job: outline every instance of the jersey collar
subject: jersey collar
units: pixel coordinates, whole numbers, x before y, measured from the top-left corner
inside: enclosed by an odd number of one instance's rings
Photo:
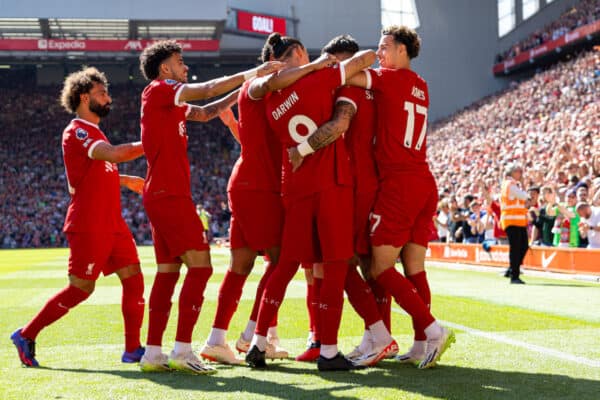
[[[74,118],[71,122],[78,121],[91,126],[97,129],[99,129],[99,126],[88,121],[80,118]]]

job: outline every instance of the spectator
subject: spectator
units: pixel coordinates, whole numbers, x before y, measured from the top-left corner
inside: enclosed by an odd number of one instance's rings
[[[539,238],[539,232],[536,227],[537,219],[539,218],[540,208],[539,202],[540,188],[536,186],[531,186],[527,191],[530,199],[526,202],[526,207],[528,207],[528,226],[529,242],[532,243]]]
[[[551,186],[545,186],[541,187],[542,201],[539,208],[539,213],[535,221],[535,228],[538,233],[536,238],[532,244],[547,246],[553,246],[553,235],[552,230],[556,219],[554,215],[549,215],[547,211],[548,206],[552,207],[556,202],[556,194]]]
[[[556,206],[548,208],[548,214],[556,216],[553,232],[554,234],[553,245],[559,247],[579,247],[579,233],[578,229],[579,223],[579,216],[576,212],[575,207],[577,203],[575,190],[572,189],[568,191],[566,196],[567,200],[566,204],[557,204]]]
[[[485,227],[484,218],[486,214],[485,212],[481,210],[481,203],[477,200],[473,200],[469,206],[470,213],[468,218],[466,222],[469,226],[469,236],[465,235],[465,243],[482,243],[484,239]]]
[[[600,207],[592,206],[585,202],[581,202],[576,205],[576,210],[581,219],[579,226],[579,228],[581,235],[587,238],[589,243],[587,248],[600,248]]]
[[[212,239],[212,238],[210,234],[210,222],[211,214],[204,209],[203,205],[199,203],[196,207],[196,211],[202,223],[206,240],[210,243]]]
[[[437,231],[438,241],[444,243],[448,242],[450,233],[449,234],[450,211],[449,205],[447,199],[443,199],[438,203],[438,207],[437,214],[434,216],[433,220]]]

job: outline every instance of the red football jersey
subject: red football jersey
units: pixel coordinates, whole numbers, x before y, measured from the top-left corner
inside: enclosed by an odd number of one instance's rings
[[[271,129],[267,120],[265,109],[266,99],[252,99],[247,91],[251,81],[246,81],[241,88],[238,98],[239,121],[238,125],[241,154],[234,166],[228,185],[228,191],[235,190],[253,190],[281,192],[281,145],[279,139]]]
[[[129,231],[121,215],[120,194],[120,183],[117,165],[107,161],[91,159],[92,150],[101,142],[110,142],[96,124],[80,119],[73,119],[63,132],[62,143],[63,157],[71,200],[69,204],[63,228],[63,232],[116,232]]]
[[[373,91],[362,89],[362,88],[346,86],[338,90],[337,101],[344,100],[353,103],[357,111],[352,120],[349,128],[344,135],[345,142],[349,153],[353,172],[355,180],[355,191],[359,193],[363,193],[367,191],[375,191],[378,186],[378,178],[374,155],[374,146],[376,115],[376,110]]]
[[[319,70],[304,77],[292,85],[280,91],[272,93],[267,100],[267,116],[270,126],[279,136],[284,149],[296,146],[305,140],[307,136],[319,127],[331,119],[336,91],[345,81],[344,71],[336,66]],[[335,184],[352,186],[352,176],[350,170],[349,159],[342,136],[333,143],[304,158],[302,165],[297,171],[292,173],[290,163],[286,152],[284,156],[282,178],[282,193],[286,196],[300,196],[319,192]]]
[[[375,151],[376,158],[380,173],[386,170],[407,171],[414,172],[429,171],[426,159],[426,144],[427,116],[429,104],[428,88],[426,82],[413,71],[406,69],[390,69],[380,68],[367,70],[368,89],[374,90],[378,111],[378,116]]]
[[[141,99],[141,139],[147,163],[147,172],[143,193],[145,201],[168,196],[186,196],[191,197],[190,170],[187,149],[186,115],[189,109],[187,103],[179,104],[178,99],[183,83],[173,80],[154,80],[144,89]]]

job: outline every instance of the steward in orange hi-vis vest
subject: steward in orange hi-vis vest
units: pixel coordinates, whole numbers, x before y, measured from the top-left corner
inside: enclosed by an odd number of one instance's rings
[[[522,196],[516,196],[514,192],[516,190],[521,191],[516,182],[513,178],[508,177],[502,182],[501,195],[501,226],[504,230],[509,226],[516,226],[527,227],[527,209],[525,206],[526,199],[520,198]]]

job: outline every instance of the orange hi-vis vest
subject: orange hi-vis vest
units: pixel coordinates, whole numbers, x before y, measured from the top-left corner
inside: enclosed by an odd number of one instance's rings
[[[505,179],[502,184],[501,191],[501,214],[500,223],[503,230],[505,230],[509,226],[514,226],[527,227],[528,222],[527,219],[527,213],[528,211],[525,206],[525,200],[521,200],[510,195],[510,186],[516,183],[513,179]]]

